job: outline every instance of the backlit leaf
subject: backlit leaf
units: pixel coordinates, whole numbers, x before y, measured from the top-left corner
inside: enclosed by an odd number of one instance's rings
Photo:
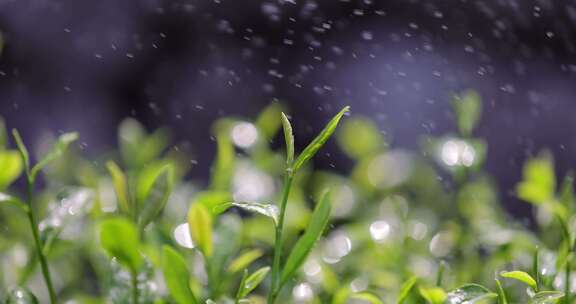
[[[168,246],[164,246],[162,252],[162,268],[164,279],[172,297],[178,304],[194,304],[198,303],[190,287],[190,276],[187,265],[183,257],[175,250]]]
[[[499,275],[505,278],[509,278],[517,280],[524,283],[528,285],[533,289],[537,289],[537,283],[535,279],[527,273],[522,271],[512,271],[508,272],[504,272]]]
[[[111,218],[103,221],[100,226],[100,237],[101,245],[110,256],[118,259],[119,263],[127,267],[133,271],[137,271],[143,263],[143,259],[139,252],[139,239],[137,230],[133,223],[124,218]]]
[[[205,206],[201,204],[193,204],[190,209],[188,213],[188,222],[191,236],[194,243],[206,257],[211,257],[213,248],[212,237],[212,216]]]

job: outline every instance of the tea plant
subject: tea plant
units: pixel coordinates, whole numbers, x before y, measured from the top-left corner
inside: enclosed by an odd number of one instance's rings
[[[256,118],[224,117],[215,122],[211,130],[217,151],[207,185],[186,179],[187,170],[194,170],[195,160],[187,144],[169,145],[169,133],[165,128],[149,132],[133,118],[119,124],[118,149],[88,160],[83,155],[81,145],[72,145],[79,135],[67,132],[56,139],[52,149],[29,153],[16,130],[13,135],[14,148],[10,149],[4,125],[0,125],[0,298],[9,303],[58,303],[225,303],[402,303],[409,304],[520,303],[574,303],[573,273],[575,204],[571,172],[558,184],[551,154],[543,153],[527,160],[515,194],[534,207],[536,228],[531,228],[507,214],[499,203],[499,192],[491,176],[482,169],[488,147],[475,131],[482,121],[482,102],[478,93],[468,91],[455,95],[452,102],[456,132],[422,137],[421,152],[394,147],[370,119],[357,115],[343,119],[349,107],[338,112],[297,156],[291,124],[278,101],[263,110]],[[352,168],[347,175],[331,170],[316,170],[308,163],[333,135]],[[284,149],[273,149],[280,132]],[[43,155],[34,165],[29,154]],[[22,185],[16,181],[24,173]],[[29,221],[21,221],[23,212]]]

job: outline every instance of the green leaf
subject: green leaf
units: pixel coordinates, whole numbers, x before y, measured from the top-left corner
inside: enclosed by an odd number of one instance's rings
[[[246,278],[245,282],[244,283],[241,287],[239,294],[240,298],[244,298],[259,285],[264,279],[268,273],[270,269],[270,267],[264,267],[259,269],[255,272]]]
[[[535,158],[531,159],[526,162],[523,169],[523,180],[517,187],[517,193],[520,199],[521,199],[534,204],[541,204],[552,201],[554,198],[556,183],[555,175],[551,157],[545,154]]]
[[[21,209],[26,212],[30,209],[29,208],[25,203],[18,199],[8,194],[0,192],[0,204],[2,203],[11,204]]]
[[[162,257],[161,261],[164,278],[167,286],[173,299],[179,304],[194,304],[198,303],[190,287],[190,277],[187,265],[183,257],[174,249],[168,246],[163,246]]]
[[[101,245],[110,256],[118,259],[119,263],[127,267],[133,271],[137,271],[143,263],[143,259],[138,250],[139,246],[139,238],[136,228],[132,222],[124,218],[111,218],[103,221],[100,226],[100,237]]]
[[[205,206],[214,216],[219,214],[227,210],[231,206],[228,206],[224,209],[222,209],[223,205],[231,200],[231,194],[227,191],[215,191],[207,190],[209,191],[204,191],[197,193],[193,199],[192,204],[201,204]]]
[[[23,163],[26,170],[27,174],[29,174],[30,166],[29,154],[27,149],[23,142],[21,137],[19,133],[16,129],[13,129],[12,132],[14,138],[19,152]]]
[[[23,162],[20,154],[16,151],[4,150],[0,150],[0,190],[4,189],[15,181],[19,177],[22,172],[23,168]]]
[[[530,286],[532,289],[537,290],[537,283],[534,278],[527,273],[522,271],[512,271],[508,272],[504,272],[499,275],[505,278],[509,278],[517,280],[522,282]]]
[[[301,167],[311,158],[312,158],[330,137],[333,133],[342,117],[348,112],[350,108],[346,106],[335,116],[334,116],[320,133],[302,152],[297,158],[294,163],[293,170],[296,171]]]
[[[492,292],[486,288],[480,285],[476,284],[467,284],[448,293],[447,298],[447,302],[454,304],[470,304],[479,303],[486,300],[496,298],[498,295]]]
[[[331,211],[331,207],[328,194],[326,191],[315,208],[305,232],[296,243],[286,261],[282,270],[280,283],[279,287],[281,287],[289,280],[293,277],[296,272],[304,262],[313,247],[324,231],[328,223]]]
[[[446,293],[442,288],[438,287],[433,287],[425,288],[427,287],[423,287],[419,288],[420,295],[430,304],[443,304],[446,299],[447,299],[447,295]]]
[[[215,213],[220,213],[233,206],[238,207],[244,210],[251,212],[255,212],[268,217],[272,219],[275,225],[277,225],[278,221],[279,212],[277,206],[270,204],[259,203],[253,202],[230,202],[221,205],[215,209]]]
[[[565,296],[563,292],[553,291],[542,291],[538,293],[530,300],[529,304],[552,304],[557,303],[559,299]]]
[[[574,192],[574,177],[572,172],[570,172],[564,177],[560,190],[560,201],[564,207],[571,209],[573,208],[576,201],[575,195]]]
[[[469,136],[472,132],[476,126],[481,116],[482,109],[482,105],[481,98],[477,92],[470,90],[463,93],[454,97],[453,106],[456,113],[457,122],[458,128],[461,134],[465,136]]]
[[[162,211],[168,200],[173,189],[174,181],[174,170],[172,165],[168,164],[169,165],[155,166],[151,166],[150,168],[143,171],[138,184],[137,193],[142,193],[138,201],[141,208],[139,224],[141,229],[145,227]]]
[[[45,167],[49,163],[61,157],[64,153],[70,144],[77,140],[79,137],[78,133],[74,132],[69,133],[65,133],[59,136],[56,142],[51,149],[37,164],[32,167],[31,172],[31,176],[34,180],[37,174],[37,173]]]
[[[112,178],[112,181],[118,202],[121,211],[126,214],[130,214],[132,211],[128,189],[127,180],[125,175],[121,169],[113,161],[109,161],[105,164]]]
[[[346,154],[355,159],[359,159],[369,157],[382,149],[385,145],[384,139],[375,123],[366,117],[356,117],[348,119],[342,123],[342,125],[337,133],[336,139],[342,149]]]
[[[496,278],[496,282],[498,294],[498,304],[508,304],[508,300],[507,299],[506,294],[502,286],[500,281],[497,279]]]
[[[365,291],[363,292],[353,293],[350,297],[350,298],[364,301],[365,302],[373,304],[383,304],[384,302],[379,299],[379,297],[374,294],[370,292]]]
[[[229,189],[231,177],[234,171],[235,159],[236,159],[234,147],[228,134],[229,128],[225,122],[221,122],[216,129],[217,154],[213,170],[211,186],[212,190],[225,191]]]
[[[262,111],[260,113],[255,123],[260,133],[264,135],[266,140],[271,140],[277,132],[281,124],[278,120],[278,118],[281,114],[283,108],[278,101],[274,101]]]
[[[292,165],[294,161],[294,139],[292,127],[287,117],[284,113],[281,113],[281,119],[284,132],[284,135],[286,147],[287,160],[286,161],[289,169]]]
[[[263,253],[260,249],[253,249],[247,251],[243,253],[238,257],[232,261],[228,267],[228,272],[234,273],[246,268],[247,267],[253,262],[257,259],[261,257]]]
[[[213,249],[212,234],[212,216],[205,206],[201,204],[193,204],[190,209],[188,215],[188,222],[191,236],[193,241],[197,248],[203,253],[205,257],[211,257]]]
[[[24,287],[18,287],[14,289],[13,289],[7,297],[6,300],[5,304],[35,304],[39,303],[36,297],[31,291]]]
[[[413,276],[402,284],[400,291],[397,298],[397,304],[402,304],[404,301],[408,296],[418,280],[418,277],[414,276]]]

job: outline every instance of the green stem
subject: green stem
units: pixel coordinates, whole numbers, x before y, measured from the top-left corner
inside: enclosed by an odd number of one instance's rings
[[[286,207],[294,174],[291,168],[287,168],[284,180],[284,185],[281,204],[278,224],[275,231],[275,241],[274,256],[272,270],[272,280],[271,291],[268,296],[267,304],[271,304],[275,303],[276,298],[280,290],[279,281],[281,256],[281,252],[283,247],[283,240],[282,236],[283,228],[285,217]]]
[[[571,273],[571,257],[569,254],[569,258],[566,264],[565,273],[565,302],[566,304],[570,304],[571,298]]]
[[[35,244],[36,253],[38,257],[41,266],[42,272],[46,286],[48,290],[50,299],[50,303],[54,304],[57,303],[56,297],[52,283],[50,272],[47,262],[46,256],[44,254],[43,249],[43,245],[40,239],[38,226],[36,217],[32,203],[33,199],[33,188],[34,180],[28,177],[27,184],[27,201],[29,209],[27,213]]]
[[[138,298],[139,298],[138,281],[138,275],[137,271],[133,270],[131,270],[131,274],[132,292],[132,302],[133,304],[137,304],[139,303]]]

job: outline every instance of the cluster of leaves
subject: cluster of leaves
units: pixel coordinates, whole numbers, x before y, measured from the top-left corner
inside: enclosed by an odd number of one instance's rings
[[[87,303],[402,303],[429,304],[450,303],[573,303],[574,209],[573,178],[569,173],[558,187],[551,155],[544,153],[527,161],[516,192],[519,198],[534,205],[537,227],[528,228],[508,215],[499,205],[497,190],[490,176],[482,170],[487,145],[473,134],[481,119],[482,99],[471,90],[455,96],[453,102],[457,133],[423,138],[421,153],[391,147],[375,123],[358,115],[343,119],[349,108],[340,110],[298,156],[291,124],[280,104],[274,102],[254,120],[227,116],[215,122],[212,130],[217,151],[208,185],[203,186],[185,178],[193,163],[185,144],[169,147],[169,133],[163,128],[150,133],[131,118],[119,125],[118,150],[88,161],[74,143],[77,133],[66,133],[53,140],[52,149],[30,154],[16,130],[11,138],[0,123],[0,275],[0,298],[9,303]],[[323,170],[314,170],[310,162],[334,133],[340,149],[348,156],[353,167],[349,175]],[[284,137],[284,149],[271,149],[278,137]]]

